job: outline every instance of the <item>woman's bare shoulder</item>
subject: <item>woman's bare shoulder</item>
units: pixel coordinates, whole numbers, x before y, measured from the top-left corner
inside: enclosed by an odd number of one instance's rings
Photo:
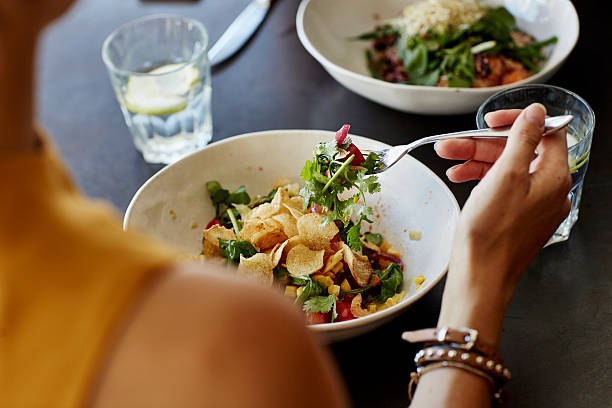
[[[180,265],[150,288],[128,318],[111,352],[94,393],[93,405],[97,407],[144,406],[259,406],[294,406],[309,406],[312,387],[331,406],[342,406],[346,403],[344,391],[331,358],[306,328],[300,315],[283,296],[235,278],[229,272],[217,270],[214,265],[194,266]]]

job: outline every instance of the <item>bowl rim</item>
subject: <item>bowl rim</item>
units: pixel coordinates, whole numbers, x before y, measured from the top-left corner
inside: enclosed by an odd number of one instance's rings
[[[443,94],[448,93],[465,92],[475,94],[484,93],[497,92],[517,86],[523,85],[538,81],[541,77],[560,66],[568,57],[576,46],[579,37],[580,29],[580,22],[575,8],[573,4],[570,0],[564,0],[573,12],[572,16],[575,21],[577,29],[571,44],[566,53],[560,57],[556,63],[541,70],[535,74],[522,80],[508,84],[491,87],[477,88],[456,88],[393,83],[370,77],[353,71],[336,64],[331,61],[318,51],[316,47],[311,43],[304,29],[304,17],[307,7],[314,0],[301,0],[296,16],[296,25],[298,37],[301,43],[311,56],[327,69],[328,67],[356,80],[364,81],[372,85],[378,85],[397,90],[426,90]]]
[[[380,319],[389,318],[399,313],[419,300],[437,285],[447,272],[451,255],[436,278],[425,282],[420,288],[416,294],[403,299],[397,304],[373,314],[347,321],[312,325],[307,326],[316,332],[328,332],[349,331],[369,324]],[[129,203],[124,216],[123,229],[127,231],[130,218],[137,200],[150,184],[177,165],[212,148],[248,138],[253,138],[273,134],[299,134],[303,133],[320,134],[321,136],[334,137],[336,131],[308,129],[278,129],[246,133],[226,138],[215,142],[185,156],[173,163],[166,166],[148,179],[136,192]],[[450,198],[452,211],[451,215],[457,223],[460,212],[460,207],[455,196],[447,185],[427,166],[412,156],[408,155],[402,160],[411,160],[432,176],[432,180],[439,185],[444,193]],[[355,140],[363,139],[380,143],[382,148],[391,146],[376,139],[350,134]]]

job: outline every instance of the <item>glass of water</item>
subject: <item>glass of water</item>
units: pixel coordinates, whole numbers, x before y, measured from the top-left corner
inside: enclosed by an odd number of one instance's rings
[[[546,245],[564,241],[569,238],[571,228],[578,219],[579,207],[584,179],[587,170],[595,120],[594,112],[587,103],[579,96],[572,92],[562,88],[549,85],[526,85],[499,92],[493,95],[482,104],[477,113],[477,128],[483,128],[487,126],[484,120],[484,115],[488,112],[501,109],[524,108],[535,102],[541,103],[546,107],[548,115],[553,116],[569,114],[573,115],[574,119],[567,128],[568,161],[572,178],[572,186],[569,196],[571,203],[570,214],[560,225]]]
[[[204,146],[211,140],[212,133],[210,69],[207,53],[208,36],[204,26],[196,20],[175,15],[154,15],[130,22],[119,28],[105,40],[102,50],[102,55],[127,125],[133,137],[134,143],[147,162],[168,164]]]

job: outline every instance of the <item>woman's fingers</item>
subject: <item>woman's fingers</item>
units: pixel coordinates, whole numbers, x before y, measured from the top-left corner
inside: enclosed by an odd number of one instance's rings
[[[511,169],[515,171],[528,173],[535,149],[542,138],[542,134],[544,130],[544,122],[546,115],[546,108],[541,104],[535,103],[530,105],[520,113],[513,125],[507,142],[506,147],[497,164],[507,170]]]
[[[446,159],[457,160],[474,160],[484,162],[492,163],[496,161],[503,151],[506,143],[506,139],[492,139],[488,140],[480,139],[456,139],[435,142],[434,149],[439,156]]]
[[[473,180],[479,180],[484,177],[492,166],[492,163],[472,160],[469,160],[464,163],[453,166],[446,171],[446,174],[450,181],[457,183],[467,182]]]
[[[509,109],[505,110],[500,110],[486,113],[484,117],[485,121],[489,127],[495,127],[511,125],[521,113],[522,109]]]

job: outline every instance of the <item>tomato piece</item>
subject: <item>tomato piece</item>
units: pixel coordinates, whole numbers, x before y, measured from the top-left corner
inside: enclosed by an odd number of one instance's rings
[[[379,252],[381,253],[374,253],[371,258],[378,260],[378,259],[382,259],[395,263],[399,266],[402,271],[404,270],[404,266],[402,261],[399,257],[383,252]]]
[[[351,302],[350,300],[348,300],[343,301],[337,301],[336,304],[337,317],[335,321],[346,321],[350,320],[355,319],[355,317],[352,313],[350,309],[351,309]]]
[[[320,205],[315,203],[311,206],[310,210],[312,213],[316,213],[321,214],[323,211],[323,207]]]
[[[365,159],[359,148],[352,143],[349,146],[348,150],[350,154],[354,154],[355,156],[351,163],[351,165],[355,166],[359,166],[365,162]]]
[[[306,312],[306,319],[308,323],[312,325],[319,324],[329,323],[330,322],[329,311],[328,313],[316,312]]]
[[[206,229],[208,229],[215,225],[221,225],[221,223],[219,219],[218,218],[214,218],[206,225]]]
[[[337,145],[337,146],[341,146],[345,141],[349,131],[350,127],[350,125],[346,124],[344,124],[337,132],[335,137]]]

